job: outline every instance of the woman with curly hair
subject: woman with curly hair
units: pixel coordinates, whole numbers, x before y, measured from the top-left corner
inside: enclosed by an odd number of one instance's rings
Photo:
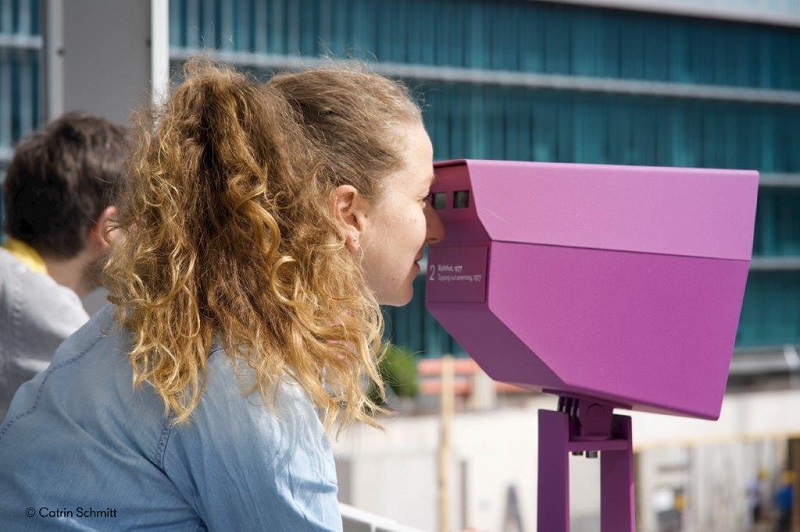
[[[365,382],[383,388],[377,369],[383,324],[379,304],[402,305],[409,301],[425,245],[443,238],[442,224],[427,201],[433,176],[432,149],[419,109],[403,86],[376,74],[340,65],[277,75],[264,85],[227,69],[190,61],[183,81],[160,111],[142,123],[120,207],[117,237],[105,273],[111,303],[58,349],[50,368],[20,389],[0,430],[0,521],[18,528],[155,528],[189,530],[341,530],[334,465],[327,434],[355,421],[376,425],[372,417],[381,408],[370,401]]]

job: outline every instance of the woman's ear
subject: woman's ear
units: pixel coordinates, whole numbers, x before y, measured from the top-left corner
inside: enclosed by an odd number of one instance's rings
[[[365,214],[364,210],[366,205],[365,199],[359,194],[356,188],[350,185],[341,185],[332,192],[330,200],[330,207],[333,215],[339,224],[342,231],[345,236],[345,246],[353,252],[355,252],[360,248],[359,239],[364,228]]]

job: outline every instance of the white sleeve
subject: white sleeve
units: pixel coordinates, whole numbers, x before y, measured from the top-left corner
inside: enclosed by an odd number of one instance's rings
[[[89,318],[76,294],[71,290],[58,284],[47,275],[30,271],[22,266],[4,264],[0,269],[3,274],[0,278],[0,417],[4,413],[19,386],[47,368],[57,347],[69,336],[87,322]]]

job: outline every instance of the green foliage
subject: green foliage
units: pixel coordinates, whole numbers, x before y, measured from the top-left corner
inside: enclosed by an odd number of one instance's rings
[[[379,366],[379,372],[386,386],[387,402],[392,403],[392,397],[416,397],[419,392],[419,382],[415,356],[409,351],[393,344],[388,346]],[[377,404],[386,405],[380,399],[377,389],[374,385],[370,392],[370,396]]]

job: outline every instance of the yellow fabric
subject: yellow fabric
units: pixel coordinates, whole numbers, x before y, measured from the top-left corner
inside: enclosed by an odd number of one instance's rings
[[[32,270],[39,273],[47,274],[46,264],[40,254],[33,248],[23,241],[8,237],[3,245],[3,247],[28,266]]]

